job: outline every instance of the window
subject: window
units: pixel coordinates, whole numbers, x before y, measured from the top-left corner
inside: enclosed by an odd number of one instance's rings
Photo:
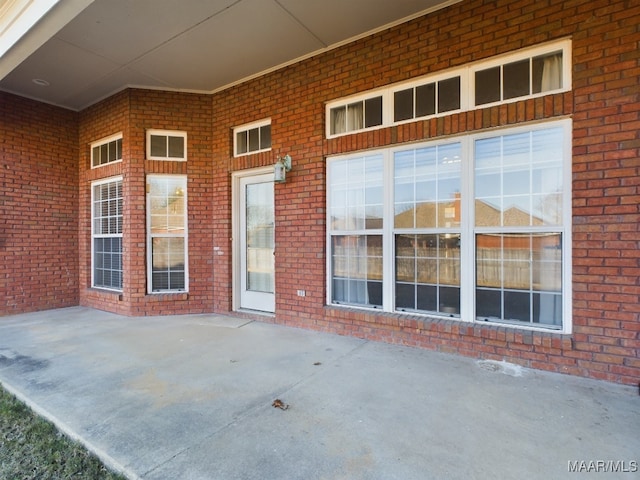
[[[148,175],[147,180],[148,265],[148,288],[150,293],[181,292],[187,291],[188,285],[187,252],[187,177],[182,175]]]
[[[122,266],[122,244],[123,202],[122,178],[116,178],[92,183],[92,287],[121,291],[123,271]]]
[[[469,65],[426,76],[355,96],[330,102],[326,106],[326,137],[330,138],[361,131],[390,126],[400,123],[463,111],[500,102],[507,102],[569,90],[571,86],[571,40],[564,40],[485,60]]]
[[[394,122],[398,122],[459,110],[461,107],[461,77],[459,75],[449,78],[420,84],[394,92]]]
[[[98,167],[110,163],[122,161],[122,137],[121,133],[116,135],[112,136],[91,144],[91,164],[92,168]]]
[[[366,129],[383,125],[383,97],[379,95],[370,98],[354,101],[336,106],[330,107],[329,111],[330,125],[329,131],[331,136]]]
[[[271,120],[266,120],[234,128],[234,156],[239,156],[263,151],[267,151],[271,149]]]
[[[452,318],[568,331],[570,327],[570,191],[571,125],[568,119],[404,147],[331,158],[328,163],[328,294],[330,304],[444,316]]]
[[[330,249],[332,264],[332,287],[334,303],[368,306],[382,308],[382,289],[383,267],[382,260],[383,204],[383,155],[375,155],[337,160],[331,164],[331,193],[330,221],[332,233]]]
[[[497,61],[484,62],[474,69],[474,97],[476,106],[483,105],[562,90],[566,88],[564,79],[567,75],[564,71],[567,64],[564,59],[568,54],[564,51],[569,47],[561,48],[555,47],[549,52],[549,47],[537,50],[539,54],[519,53]]]
[[[483,320],[540,324],[558,327],[562,326],[562,283],[564,202],[566,195],[563,191],[564,133],[562,128],[558,127],[477,139],[475,143],[475,182],[476,315]]]
[[[186,161],[187,157],[187,148],[186,144],[187,136],[186,132],[176,131],[152,130],[147,130],[147,149],[146,154],[148,160],[163,160]]]
[[[398,311],[427,311],[458,316],[460,312],[460,259],[461,217],[460,213],[461,169],[461,143],[451,143],[395,152],[393,157],[394,175],[394,236],[395,258],[395,306]]]

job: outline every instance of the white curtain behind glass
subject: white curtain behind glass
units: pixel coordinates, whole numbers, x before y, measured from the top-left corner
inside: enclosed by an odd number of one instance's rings
[[[561,52],[556,54],[550,55],[544,58],[542,78],[541,91],[548,91],[558,89],[562,87],[562,56]]]

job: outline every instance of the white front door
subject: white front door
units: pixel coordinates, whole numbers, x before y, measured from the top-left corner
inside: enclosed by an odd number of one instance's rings
[[[263,174],[241,177],[236,181],[237,191],[237,201],[238,224],[236,249],[239,259],[236,284],[239,289],[239,308],[268,312],[275,312],[275,273],[274,250],[275,238],[274,192],[273,173]]]

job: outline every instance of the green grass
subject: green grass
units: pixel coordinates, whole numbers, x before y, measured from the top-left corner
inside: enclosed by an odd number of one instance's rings
[[[56,429],[52,424],[36,415],[25,405],[0,387],[0,480],[22,480],[35,479],[39,480],[68,479],[105,480],[125,480],[125,477],[110,472],[97,458],[78,443],[71,440]]]

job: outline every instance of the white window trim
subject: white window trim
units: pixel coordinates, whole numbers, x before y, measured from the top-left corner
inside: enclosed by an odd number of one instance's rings
[[[147,292],[151,295],[156,295],[182,293],[189,293],[189,263],[188,240],[188,179],[187,175],[175,174],[148,174],[145,179],[147,185],[150,178],[175,178],[179,177],[184,179],[185,186],[187,187],[184,193],[185,203],[184,228],[184,234],[167,234],[157,235],[157,237],[166,238],[184,238],[184,277],[184,289],[153,290],[153,281],[152,277],[153,273],[152,244],[153,238],[157,238],[151,232],[151,215],[150,194],[146,193],[146,206],[147,212],[146,216],[147,238],[147,251],[146,255],[147,261]]]
[[[148,129],[146,132],[146,159],[149,160],[174,161],[179,162],[186,162],[188,157],[187,146],[187,131],[154,129]],[[184,139],[184,153],[183,157],[155,156],[151,156],[151,135],[157,136],[176,137],[180,137]]]
[[[117,140],[123,140],[123,135],[121,131],[119,133],[108,136],[94,142],[90,143],[90,163],[92,169],[99,168],[117,163],[122,162],[122,158],[114,160],[114,161],[98,165],[94,165],[93,151],[95,147],[101,146]]]
[[[469,68],[468,85],[469,109],[478,109],[525,100],[568,91],[571,89],[572,82],[571,73],[571,40],[566,39],[559,41],[523,49],[511,53],[493,57],[487,60],[475,63]],[[557,89],[501,100],[494,102],[479,105],[475,106],[475,73],[487,69],[504,65],[510,63],[552,53],[561,50],[563,53],[562,70],[563,80],[563,86]]]
[[[445,70],[432,74],[426,75],[372,90],[330,101],[325,104],[325,134],[328,139],[409,123],[495,106],[570,91],[572,87],[571,68],[572,62],[571,39],[565,38],[512,52],[471,63],[464,66]],[[498,101],[475,106],[475,72],[503,64],[551,53],[559,50],[563,52],[562,66],[563,70],[563,88]],[[460,76],[460,109],[394,122],[394,101],[393,96],[395,92],[424,84],[441,81],[456,76]],[[331,132],[331,109],[372,98],[382,96],[383,120],[381,125],[333,134]]]
[[[237,134],[242,132],[246,132],[254,129],[258,129],[264,126],[271,126],[271,118],[261,120],[241,125],[233,128],[233,149],[234,157],[240,157],[255,154],[257,153],[271,151],[272,147],[244,152],[242,153],[238,153],[237,148]]]
[[[91,288],[116,292],[122,292],[122,288],[118,289],[95,285],[95,262],[94,239],[97,238],[123,238],[123,233],[112,235],[97,235],[95,232],[95,219],[94,217],[95,213],[94,209],[95,195],[94,190],[96,186],[119,181],[123,181],[123,176],[116,176],[92,182],[90,186],[91,190],[91,214],[90,218],[91,224],[91,245],[90,249],[91,263]],[[124,274],[124,264],[123,266],[123,276]],[[123,202],[124,200],[124,194],[123,196]]]
[[[387,201],[384,206],[384,219],[382,233],[378,230],[369,230],[371,234],[383,234],[383,304],[382,309],[353,305],[342,305],[332,302],[332,274],[331,241],[333,232],[331,228],[331,198],[330,191],[332,170],[328,169],[327,177],[326,240],[326,283],[327,289],[326,305],[335,308],[353,308],[371,312],[385,312],[400,315],[415,315],[433,318],[444,318],[454,321],[504,328],[510,328],[560,334],[569,334],[572,330],[572,253],[571,181],[572,121],[565,118],[525,124],[506,128],[467,134],[408,145],[392,147],[328,157],[327,164],[335,160],[347,160],[351,158],[359,158],[366,154],[383,153],[384,170],[386,181],[383,186],[385,199],[393,199],[393,162],[393,153],[410,148],[418,148],[456,142],[461,142],[463,159],[461,185],[462,196],[461,211],[461,249],[460,253],[461,269],[461,294],[460,317],[451,317],[435,313],[403,312],[395,310],[394,283],[395,277],[393,243],[394,227],[388,219],[393,218],[393,201]],[[480,228],[475,227],[474,210],[475,195],[473,187],[474,169],[474,146],[477,139],[548,128],[552,126],[562,127],[564,131],[563,194],[563,222],[562,226],[536,227],[523,227],[523,231],[529,232],[537,230],[547,232],[560,232],[562,236],[562,309],[563,321],[561,329],[546,328],[528,324],[501,322],[487,322],[476,319],[475,310],[475,235]],[[340,235],[360,234],[363,232],[335,231]]]

